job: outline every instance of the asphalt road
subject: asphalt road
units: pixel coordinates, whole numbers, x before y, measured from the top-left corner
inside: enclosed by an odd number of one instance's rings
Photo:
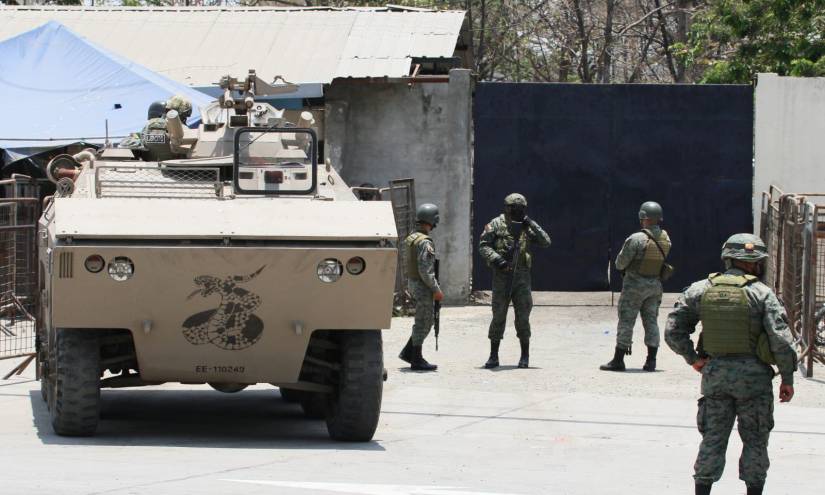
[[[441,366],[436,373],[412,373],[395,357],[408,336],[411,319],[398,318],[384,335],[388,373],[380,425],[373,443],[345,444],[329,441],[323,422],[304,419],[298,406],[283,402],[275,388],[261,385],[236,394],[222,394],[204,386],[168,385],[136,389],[104,390],[102,418],[98,435],[92,438],[61,438],[52,433],[33,369],[0,384],[0,494],[222,494],[364,494],[389,495],[566,494],[692,494],[692,466],[700,438],[694,425],[700,377],[666,347],[660,351],[660,372],[641,372],[645,353],[639,324],[628,373],[599,372],[597,366],[611,358],[615,335],[615,307],[581,305],[537,307],[534,311],[531,370],[515,370],[519,348],[511,325],[502,346],[502,368],[492,371],[480,369],[488,353],[489,306],[444,309],[439,353],[428,339],[424,355]],[[810,494],[820,490],[825,477],[825,367],[818,367],[811,381],[798,376],[794,402],[776,406],[776,425],[770,444],[771,463],[766,494]],[[741,443],[735,433],[730,440],[727,471],[713,493],[745,493],[736,471]],[[549,303],[592,304],[593,298],[547,295]],[[15,363],[0,360],[2,375]]]

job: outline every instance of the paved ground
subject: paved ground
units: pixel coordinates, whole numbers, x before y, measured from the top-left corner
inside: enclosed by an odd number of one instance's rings
[[[47,412],[31,369],[21,377],[0,384],[0,494],[271,494],[348,493],[386,495],[555,494],[692,494],[692,465],[699,439],[694,423],[699,377],[682,360],[663,347],[659,373],[640,372],[645,353],[639,328],[629,373],[600,373],[596,367],[610,358],[615,337],[615,307],[581,305],[537,307],[534,313],[533,369],[514,370],[519,348],[511,326],[502,347],[503,368],[494,372],[480,369],[488,353],[486,332],[490,308],[481,306],[444,309],[440,353],[429,340],[424,354],[440,365],[438,373],[424,374],[406,371],[395,356],[408,335],[410,319],[394,319],[392,330],[385,333],[386,364],[390,374],[386,387],[381,423],[373,443],[352,445],[329,442],[323,423],[303,419],[297,406],[282,402],[273,387],[262,386],[229,396],[204,387],[174,385],[104,391],[103,418],[98,436],[90,439],[57,438],[50,430]],[[825,368],[819,367],[812,381],[797,377],[797,395],[791,405],[776,405],[776,426],[770,448],[772,463],[766,494],[814,493],[825,479]],[[737,479],[738,437],[732,436],[727,471],[714,493],[745,493]],[[610,298],[603,295],[577,297],[545,295],[542,303],[600,303]],[[0,362],[2,374],[12,363]]]

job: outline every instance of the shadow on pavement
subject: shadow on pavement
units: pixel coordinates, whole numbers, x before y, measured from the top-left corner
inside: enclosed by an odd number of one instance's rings
[[[10,381],[6,383],[4,383],[0,382],[0,387],[10,386],[28,383],[35,382],[38,380],[31,379],[27,379],[27,380],[14,381]]]
[[[376,441],[361,443],[337,442],[329,439],[324,420],[306,420],[299,405],[286,403],[275,390],[251,390],[228,394],[207,390],[132,390],[102,390],[101,418],[96,435],[92,437],[62,437],[55,434],[51,427],[47,405],[42,399],[38,390],[29,392],[34,424],[39,438],[46,444],[73,445],[159,446],[192,448],[311,449],[385,451]]]

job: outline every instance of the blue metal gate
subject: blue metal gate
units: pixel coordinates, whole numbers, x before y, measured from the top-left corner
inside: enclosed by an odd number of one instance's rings
[[[534,253],[533,290],[583,291],[608,289],[608,260],[614,258],[626,237],[638,229],[638,205],[647,200],[659,201],[664,208],[665,226],[674,244],[670,261],[678,269],[665,288],[673,292],[719,268],[720,245],[730,233],[752,230],[751,196],[752,192],[753,92],[751,85],[612,85],[481,83],[476,87],[474,109],[475,145],[473,222],[475,243],[488,220],[501,213],[504,195],[518,191],[528,196],[528,214],[549,230],[554,246]],[[476,254],[473,282],[474,290],[490,289],[490,271]],[[612,289],[621,288],[620,276],[612,269]]]

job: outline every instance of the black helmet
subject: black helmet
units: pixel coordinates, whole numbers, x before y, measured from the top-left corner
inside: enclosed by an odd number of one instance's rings
[[[419,206],[416,211],[416,221],[419,223],[426,223],[430,225],[434,228],[436,227],[439,221],[439,211],[436,205],[430,203],[426,203]]]
[[[148,110],[148,114],[147,118],[150,119],[156,118],[160,118],[164,116],[166,112],[166,101],[159,100],[151,103]]]
[[[650,219],[660,223],[663,219],[663,213],[662,208],[657,202],[651,201],[647,201],[641,205],[640,210],[638,216],[640,220],[646,219]]]

